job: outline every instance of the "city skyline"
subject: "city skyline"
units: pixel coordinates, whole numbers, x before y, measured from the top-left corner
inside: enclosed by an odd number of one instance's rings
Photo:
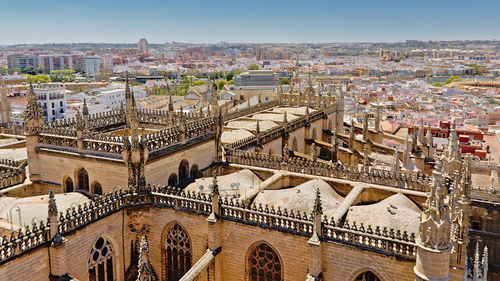
[[[204,2],[200,1],[191,1],[187,3],[151,0],[142,2],[139,9],[136,1],[125,0],[119,5],[112,1],[63,2],[59,0],[45,1],[42,7],[38,1],[30,0],[21,3],[13,2],[5,3],[0,15],[5,21],[0,33],[0,45],[47,43],[135,43],[140,38],[145,38],[151,43],[179,42],[194,43],[215,43],[223,41],[234,43],[290,43],[367,42],[399,42],[407,40],[491,40],[500,39],[500,31],[496,28],[500,23],[495,13],[500,10],[500,4],[493,1],[481,0],[474,3],[474,7],[482,7],[481,13],[472,13],[470,2],[460,1],[420,1],[418,5],[391,0],[374,2],[363,0],[354,4],[341,1],[255,1],[248,3],[221,1]],[[53,13],[53,7],[58,7],[57,13]],[[25,9],[26,5],[37,9]],[[18,11],[23,11],[21,18]]]

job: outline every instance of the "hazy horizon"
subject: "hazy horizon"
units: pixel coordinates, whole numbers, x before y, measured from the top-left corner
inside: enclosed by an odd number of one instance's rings
[[[398,0],[380,0],[336,1],[318,0],[306,1],[292,0],[288,1],[258,0],[249,2],[214,0],[210,1],[175,1],[145,0],[140,2],[129,0],[116,1],[106,0],[71,1],[53,0],[40,1],[28,0],[4,2],[0,13],[3,23],[0,29],[0,45],[85,43],[134,44],[140,38],[145,38],[151,43],[163,44],[171,41],[196,44],[225,42],[233,43],[395,43],[407,40],[438,41],[469,40],[500,40],[500,17],[500,1],[480,0],[474,2],[457,0],[407,2]],[[480,12],[475,11],[474,7],[482,8]]]

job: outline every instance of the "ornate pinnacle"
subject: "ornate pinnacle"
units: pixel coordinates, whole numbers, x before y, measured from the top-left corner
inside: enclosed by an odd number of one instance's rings
[[[82,111],[83,115],[89,115],[88,107],[87,106],[86,99],[84,98],[83,108]]]
[[[125,93],[125,97],[126,99],[130,98],[130,93],[129,78],[129,73],[127,70],[126,74],[126,78]]]
[[[49,191],[48,215],[49,217],[53,216],[57,216],[58,212],[55,199],[55,196],[52,188],[50,188]]]
[[[33,87],[31,83],[30,83],[28,99],[28,102],[26,107],[24,116],[24,120],[35,119],[42,119],[43,117],[43,111],[40,105],[36,100],[36,96],[33,90]]]
[[[171,112],[175,111],[174,110],[172,99],[172,94],[169,95],[169,99],[168,110]]]
[[[314,204],[313,209],[313,214],[322,214],[323,210],[322,211],[321,194],[319,188],[317,188],[316,191],[316,195]]]
[[[398,150],[396,148],[394,151],[394,155],[392,165],[392,171],[398,173],[400,169],[399,162]]]
[[[213,184],[212,191],[213,193],[218,195],[219,193],[217,178],[216,172],[214,169],[213,174]]]
[[[288,121],[287,120],[287,111],[285,111],[284,114],[283,119],[283,123],[285,123],[285,125]]]
[[[151,263],[149,253],[149,248],[148,243],[147,236],[143,236],[142,240],[141,240],[139,257],[138,264],[138,275],[136,280],[145,281],[154,281],[158,280],[157,274],[156,273]]]

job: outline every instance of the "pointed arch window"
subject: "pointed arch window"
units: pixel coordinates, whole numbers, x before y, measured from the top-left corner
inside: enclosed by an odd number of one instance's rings
[[[169,230],[165,238],[164,247],[162,250],[165,272],[164,272],[167,281],[179,281],[191,267],[192,250],[190,238],[185,230],[179,224],[175,224]]]
[[[78,172],[78,188],[81,190],[89,191],[89,179],[88,174],[86,170],[82,168]]]
[[[68,176],[65,180],[65,192],[67,193],[72,192],[74,191],[73,182],[71,178],[69,177]]]
[[[282,272],[282,267],[280,259],[276,252],[266,243],[261,243],[253,249],[248,259],[249,277],[249,281],[283,281]]]
[[[88,261],[88,265],[89,281],[113,281],[114,279],[113,257],[114,253],[110,242],[101,236],[95,243],[90,252]]]
[[[381,280],[376,274],[371,271],[365,271],[361,273],[353,280],[356,281],[381,281]]]

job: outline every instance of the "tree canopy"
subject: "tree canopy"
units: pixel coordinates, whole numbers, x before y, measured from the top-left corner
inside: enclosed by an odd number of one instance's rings
[[[50,72],[50,77],[51,81],[58,82],[66,81],[67,82],[73,82],[75,79],[75,71],[70,69],[65,69],[61,70],[55,70]]]
[[[36,75],[32,75],[27,74],[23,75],[26,76],[29,83],[35,84],[38,83],[46,83],[51,82],[50,77],[47,75],[42,74]]]
[[[249,65],[247,69],[250,70],[258,70],[259,68],[260,67],[256,64],[253,64]]]

